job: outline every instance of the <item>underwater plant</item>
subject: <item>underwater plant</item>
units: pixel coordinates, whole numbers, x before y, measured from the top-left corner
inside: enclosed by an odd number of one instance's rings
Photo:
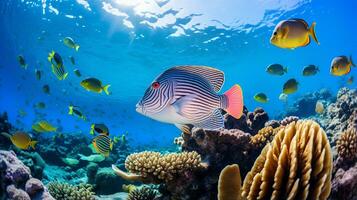
[[[351,128],[341,134],[339,139],[337,141],[337,146],[336,144],[338,156],[344,160],[345,161],[354,161],[357,157],[357,132],[355,128]]]
[[[50,182],[47,186],[50,193],[55,199],[60,200],[94,200],[94,192],[92,192],[92,186],[89,184],[69,185],[71,184],[56,182]]]
[[[202,166],[201,161],[201,157],[196,151],[188,152],[162,154],[158,152],[148,151],[137,153],[133,153],[127,157],[125,163],[125,167],[132,175],[122,171],[118,168],[112,165],[112,167],[116,174],[124,179],[132,181],[138,181],[154,183],[160,183],[173,181],[176,176],[182,176],[183,173],[196,170]]]
[[[260,199],[294,199],[298,200],[315,199],[327,199],[330,193],[331,187],[332,159],[332,155],[329,142],[325,133],[316,122],[309,120],[300,120],[291,123],[279,131],[271,143],[269,143],[265,146],[260,155],[255,162],[253,167],[245,178],[242,189],[242,197],[247,200]]]
[[[158,192],[153,189],[149,187],[145,187],[144,185],[144,187],[133,189],[135,190],[130,191],[129,195],[128,196],[127,200],[154,200],[157,196]]]

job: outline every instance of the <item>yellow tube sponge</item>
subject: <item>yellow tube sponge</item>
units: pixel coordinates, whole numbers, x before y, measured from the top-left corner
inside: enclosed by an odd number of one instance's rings
[[[251,170],[247,175],[244,181],[242,189],[242,195],[243,199],[251,200],[256,199],[278,199],[301,200],[324,200],[328,198],[331,188],[332,158],[331,149],[326,135],[322,128],[315,122],[310,120],[301,120],[291,123],[283,128],[277,133],[272,142],[267,144],[262,151],[260,155],[255,162]]]
[[[218,188],[218,200],[240,200],[241,179],[239,167],[237,164],[232,164],[234,165],[229,165],[224,168],[221,172],[219,177]]]

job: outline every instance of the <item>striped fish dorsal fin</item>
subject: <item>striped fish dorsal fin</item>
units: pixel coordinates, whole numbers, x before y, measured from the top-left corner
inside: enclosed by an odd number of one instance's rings
[[[182,70],[199,75],[208,80],[208,81],[213,87],[215,92],[219,92],[224,82],[224,73],[221,71],[217,69],[211,67],[205,66],[176,66],[178,67],[174,67],[174,69]]]
[[[224,128],[224,120],[222,115],[220,109],[217,109],[213,111],[210,116],[201,122],[194,124],[195,127],[212,130],[222,128]]]

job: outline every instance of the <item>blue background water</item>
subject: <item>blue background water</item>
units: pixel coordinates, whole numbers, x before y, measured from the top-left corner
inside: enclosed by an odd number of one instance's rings
[[[181,132],[172,125],[158,122],[145,117],[135,112],[135,105],[153,79],[164,70],[175,65],[206,65],[218,68],[225,72],[226,80],[222,93],[236,83],[240,84],[244,90],[245,104],[251,111],[259,105],[267,110],[272,118],[284,111],[286,105],[278,100],[284,82],[290,78],[296,78],[300,84],[298,92],[289,96],[289,105],[298,97],[308,92],[316,91],[322,88],[329,88],[335,93],[339,87],[345,86],[348,77],[334,77],[329,74],[329,68],[332,57],[340,55],[353,55],[357,61],[357,22],[356,17],[357,3],[352,0],[334,1],[330,0],[258,1],[231,0],[227,1],[186,0],[108,1],[35,1],[1,0],[0,5],[0,111],[8,111],[10,121],[25,130],[30,130],[32,123],[40,119],[45,119],[62,128],[67,134],[76,133],[88,134],[90,123],[95,122],[104,122],[109,126],[113,135],[126,132],[134,145],[171,145],[173,138]],[[317,22],[316,31],[321,46],[312,41],[309,46],[292,50],[280,49],[271,45],[269,39],[274,26],[281,20],[289,18],[304,18],[308,23]],[[58,81],[52,73],[47,58],[48,53],[53,50],[59,52],[64,59],[65,67],[70,74],[66,80]],[[79,84],[82,79],[88,76],[96,77],[106,84],[111,84],[112,95],[98,94],[85,91]],[[273,63],[281,63],[289,68],[288,73],[282,77],[272,76],[265,72],[266,66]],[[85,122],[67,114],[69,104],[79,105],[89,120]],[[301,75],[303,67],[309,64],[316,64],[321,72],[312,77],[305,77]],[[67,36],[74,38],[81,46],[78,52],[65,46],[61,40]],[[266,104],[261,104],[254,101],[252,96],[258,92],[265,92],[271,100]],[[27,71],[20,67],[16,59],[19,54],[23,54],[29,66]],[[40,101],[46,102],[46,109],[34,111],[33,105]],[[44,74],[40,81],[35,79],[35,68],[43,70]],[[51,94],[47,95],[41,91],[44,84],[50,84]],[[79,69],[83,75],[80,79],[72,73],[75,68]],[[74,56],[76,61],[75,67],[70,63],[69,56]],[[23,110],[28,114],[24,117],[19,117],[18,110]],[[352,69],[351,75],[356,77],[357,69]],[[356,88],[356,82],[348,87]]]

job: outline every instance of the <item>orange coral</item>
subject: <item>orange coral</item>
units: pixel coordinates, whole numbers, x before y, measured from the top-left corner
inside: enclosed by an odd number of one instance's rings
[[[218,200],[240,200],[241,198],[240,194],[241,184],[241,179],[239,167],[237,164],[232,164],[234,165],[229,165],[224,168],[221,172],[219,177],[218,188]]]
[[[357,157],[357,132],[355,128],[351,128],[349,129],[340,135],[340,137],[337,141],[337,150],[339,157],[340,157],[344,160],[352,161],[356,159]]]

